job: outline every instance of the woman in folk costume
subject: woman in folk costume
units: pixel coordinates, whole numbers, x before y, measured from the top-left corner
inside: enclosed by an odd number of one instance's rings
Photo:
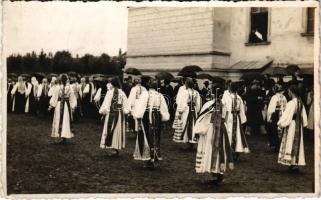
[[[174,135],[173,140],[175,142],[181,143],[181,142],[190,144],[190,148],[193,148],[193,144],[198,142],[197,141],[193,134],[193,128],[201,106],[201,101],[199,93],[195,90],[194,89],[194,83],[192,79],[191,78],[187,78],[185,84],[186,89],[180,92],[180,96],[177,100],[177,120],[178,118],[177,124]]]
[[[27,111],[27,98],[29,94],[30,86],[30,84],[24,81],[22,76],[18,76],[18,81],[14,86],[11,92],[11,94],[13,97],[12,111],[18,113],[23,113]]]
[[[149,86],[148,97],[147,108],[145,113],[143,117],[143,123],[145,132],[147,137],[150,150],[150,158],[151,158],[149,163],[151,167],[154,167],[155,162],[162,160],[160,148],[160,142],[162,123],[164,121],[169,121],[169,116],[168,107],[164,97],[159,91],[158,84],[156,80],[151,80]]]
[[[43,78],[42,81],[42,82],[39,86],[37,96],[38,101],[39,105],[39,114],[43,116],[43,117],[47,117],[48,113],[48,110],[50,98],[48,95],[49,90],[49,86],[47,78]]]
[[[278,122],[278,126],[283,129],[283,135],[281,143],[280,148],[278,159],[278,163],[289,166],[289,170],[292,172],[298,171],[298,166],[304,166],[305,164],[304,146],[303,135],[303,128],[307,126],[307,117],[305,108],[302,101],[299,96],[299,91],[297,86],[291,85],[288,90],[288,93],[291,99],[287,104],[284,112]]]
[[[75,108],[77,105],[77,101],[71,86],[67,83],[68,78],[67,74],[62,74],[60,77],[61,84],[56,87],[58,88],[54,90],[50,101],[49,111],[50,110],[55,107],[52,128],[52,132],[51,137],[58,138],[62,138],[61,143],[65,143],[67,139],[71,138],[74,136],[72,128],[72,113]]]
[[[178,119],[179,113],[177,109],[177,103],[180,101],[181,93],[186,90],[186,88],[185,84],[186,78],[182,78],[180,84],[182,84],[181,86],[177,85],[176,87],[180,86],[178,87],[180,88],[178,88],[176,96],[175,95],[174,100],[176,104],[176,106],[175,104],[176,108],[175,115],[172,127],[174,130],[180,127],[179,125],[179,121],[181,120]]]
[[[138,105],[137,105],[139,101],[138,100],[140,97],[142,93],[147,92],[146,88],[141,84],[141,79],[140,77],[136,77],[134,81],[135,85],[131,90],[129,95],[128,100],[131,112],[133,109],[136,109],[140,106]],[[137,129],[137,119],[134,117],[132,111],[131,114],[130,112],[131,116],[127,117],[130,118],[132,117],[133,120],[127,119],[130,120],[129,123],[129,124],[134,131],[134,135],[136,133]]]
[[[50,82],[49,87],[48,96],[51,97],[54,92],[55,89],[58,88],[58,81],[56,77],[52,77]]]
[[[140,85],[140,81],[136,80],[137,83],[135,87],[133,87],[130,93],[129,97],[130,98],[131,113],[135,121],[135,131],[137,132],[136,143],[133,157],[136,160],[148,161],[151,159],[150,154],[150,149],[146,133],[146,130],[148,126],[148,120],[144,119],[143,118],[146,113],[145,111],[146,111],[148,100],[149,95],[147,90],[142,86]]]
[[[120,81],[118,77],[116,77],[111,80],[111,89],[107,93],[105,97],[102,105],[99,111],[100,114],[106,115],[103,130],[100,144],[100,148],[105,149],[112,149],[116,152],[114,155],[118,156],[121,149],[125,147],[125,124],[124,115],[129,112],[126,94],[120,89]]]
[[[238,158],[239,154],[239,153],[243,152],[245,153],[249,153],[249,149],[245,135],[242,125],[246,122],[246,118],[244,110],[244,106],[242,98],[236,93],[237,89],[237,83],[232,83],[230,87],[230,93],[226,98],[223,103],[223,110],[222,117],[225,121],[225,124],[227,131],[231,147],[233,151],[236,160]]]
[[[216,98],[211,100],[204,104],[197,120],[195,124],[194,131],[195,135],[199,138],[198,143],[196,159],[196,173],[208,173],[212,174],[216,178],[212,181],[215,185],[223,180],[223,175],[227,169],[234,169],[232,151],[224,122],[222,118],[222,105],[220,95],[222,90],[218,87],[212,89],[216,94],[212,94],[212,98],[214,95]]]
[[[36,78],[37,77],[32,77],[31,80],[31,88],[29,96],[29,113],[33,115],[36,115],[37,114],[38,106],[37,96],[38,92],[39,84]]]
[[[267,118],[268,126],[267,124],[268,129],[268,133],[270,148],[276,152],[280,151],[279,150],[279,135],[281,135],[280,129],[278,128],[277,124],[285,109],[286,104],[287,102],[286,98],[283,94],[283,88],[281,85],[277,84],[274,87],[275,93],[272,97],[269,103],[267,111]]]

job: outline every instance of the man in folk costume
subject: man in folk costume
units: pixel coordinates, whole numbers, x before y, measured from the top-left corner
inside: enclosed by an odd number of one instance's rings
[[[231,147],[233,151],[234,155],[234,159],[238,159],[239,153],[243,152],[245,153],[249,153],[249,148],[247,142],[242,125],[246,122],[246,118],[244,110],[244,106],[242,98],[236,93],[237,89],[237,85],[236,83],[232,83],[230,87],[230,94],[228,95],[223,103],[223,107],[222,118],[225,120],[225,124],[227,131]]]
[[[86,106],[89,118],[90,117],[94,117],[95,113],[95,110],[94,97],[97,90],[95,85],[93,81],[93,77],[89,77],[88,87],[89,87],[88,91],[88,95],[86,95]]]
[[[223,180],[223,175],[227,169],[232,169],[234,168],[232,151],[227,133],[222,116],[222,107],[221,98],[219,97],[222,90],[218,87],[211,89],[217,94],[212,94],[212,100],[205,103],[201,110],[197,120],[195,124],[194,132],[198,138],[198,143],[196,159],[196,173],[208,173],[212,174],[215,178],[211,183],[217,184]],[[214,99],[213,97],[217,97]]]
[[[278,152],[280,143],[279,139],[279,135],[281,135],[281,131],[278,127],[277,124],[285,109],[285,108],[287,101],[286,97],[283,95],[283,91],[284,91],[282,86],[278,84],[277,83],[274,87],[274,89],[276,94],[272,96],[272,97],[269,103],[267,111],[267,118],[268,126],[267,124],[268,132],[267,130],[268,135],[270,148],[276,152]]]
[[[135,147],[134,154],[133,156],[135,160],[149,161],[151,158],[150,153],[150,149],[146,133],[146,128],[144,127],[148,127],[148,122],[145,117],[144,121],[143,119],[147,106],[149,94],[145,87],[141,86],[140,81],[141,80],[136,79],[136,83],[135,87],[133,87],[129,96],[129,104],[131,108],[131,113],[135,121],[135,130],[137,134]]]
[[[38,106],[37,96],[38,92],[39,84],[36,78],[37,77],[32,77],[31,80],[31,88],[29,96],[29,113],[33,115],[36,115],[37,114]]]
[[[99,111],[100,114],[106,115],[103,130],[100,144],[100,148],[105,149],[112,149],[116,152],[114,155],[118,156],[121,149],[125,147],[125,138],[126,140],[125,133],[125,114],[129,112],[129,109],[126,95],[121,89],[120,81],[118,77],[116,77],[111,80],[111,89],[107,93],[105,97],[102,105]]]
[[[37,99],[39,103],[39,115],[40,113],[43,117],[47,117],[48,115],[48,110],[50,98],[48,95],[49,90],[49,86],[47,78],[43,78],[42,81],[42,82],[39,86],[37,95]]]
[[[157,81],[155,80],[151,80],[149,86],[148,97],[147,108],[145,113],[143,117],[143,121],[144,129],[146,133],[150,150],[150,162],[148,162],[149,166],[154,167],[156,162],[163,160],[161,155],[160,146],[161,131],[162,127],[162,122],[169,120],[169,113],[167,104],[163,95],[160,93]]]
[[[278,126],[283,129],[283,135],[280,147],[278,158],[278,163],[289,166],[289,172],[298,172],[299,169],[298,166],[304,166],[305,164],[304,146],[303,135],[303,128],[307,126],[307,116],[305,108],[302,101],[299,96],[299,90],[297,86],[291,85],[288,90],[288,93],[291,99],[287,104],[285,110],[282,115],[278,122]]]
[[[29,93],[30,84],[24,81],[22,76],[19,76],[18,78],[18,82],[16,83],[11,91],[12,99],[13,99],[12,108],[12,112],[21,113],[22,113],[26,112],[27,106],[27,100]]]
[[[52,96],[50,100],[50,105],[48,110],[50,110],[54,107],[54,114],[52,128],[52,132],[51,137],[58,138],[62,140],[59,142],[63,144],[67,141],[65,140],[74,137],[73,131],[72,128],[72,113],[75,108],[77,105],[77,101],[75,97],[74,93],[71,87],[67,82],[68,78],[67,74],[62,74],[60,78],[61,82],[62,83],[56,87],[58,88],[54,90]]]
[[[193,132],[193,128],[201,106],[201,99],[199,93],[195,90],[194,89],[194,83],[192,79],[191,78],[187,78],[185,84],[186,89],[182,89],[182,90],[179,97],[177,97],[177,125],[175,129],[173,140],[174,142],[183,143],[189,143],[191,149],[192,147],[193,149],[193,144],[198,142],[194,136]]]
[[[11,93],[11,91],[12,91],[15,84],[13,80],[10,78],[8,78],[7,83],[7,112],[11,112],[12,108],[13,100]]]
[[[79,108],[80,106],[80,115],[82,116],[87,115],[86,104],[86,97],[89,93],[89,84],[86,83],[86,79],[87,78],[83,77],[81,78],[81,82],[78,89],[79,93],[79,97],[80,103]]]

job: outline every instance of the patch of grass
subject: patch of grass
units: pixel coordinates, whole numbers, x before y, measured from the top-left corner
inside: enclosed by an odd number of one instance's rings
[[[194,172],[196,152],[183,150],[183,145],[172,142],[172,131],[168,128],[163,131],[161,144],[163,161],[159,170],[144,170],[141,162],[134,161],[132,154],[134,150],[135,138],[131,133],[127,134],[126,148],[120,152],[120,158],[107,157],[105,152],[99,148],[102,126],[91,120],[81,120],[75,124],[75,137],[68,141],[67,145],[56,145],[50,135],[52,121],[25,115],[8,114],[8,128],[7,139],[8,143],[7,156],[8,194],[17,194],[70,193],[195,193],[250,193],[254,192],[301,193],[313,192],[314,174],[314,163],[313,140],[305,141],[307,167],[302,168],[302,174],[296,175],[291,175],[286,172],[287,168],[277,164],[277,155],[267,151],[267,137],[260,135],[249,136],[248,140],[251,150],[251,154],[241,155],[240,161],[235,164],[235,169],[225,175],[224,182],[219,186],[213,186],[206,183],[211,177],[207,175],[199,175]]]

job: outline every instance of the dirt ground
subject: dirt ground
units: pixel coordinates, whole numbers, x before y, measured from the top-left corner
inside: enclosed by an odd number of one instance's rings
[[[126,148],[120,152],[120,157],[107,157],[105,152],[99,148],[102,126],[94,121],[82,120],[75,124],[75,137],[65,145],[57,145],[50,136],[51,128],[51,119],[46,120],[26,115],[8,114],[7,153],[7,180],[9,194],[19,194],[68,193],[270,193],[307,193],[314,192],[314,155],[313,142],[311,138],[305,140],[305,153],[307,165],[301,169],[301,173],[295,175],[287,173],[287,168],[277,164],[277,154],[270,152],[267,146],[267,137],[263,135],[256,135],[248,136],[248,142],[252,153],[240,156],[240,161],[235,164],[235,169],[227,173],[221,185],[215,186],[208,184],[211,176],[196,174],[194,169],[196,152],[184,150],[184,145],[172,142],[172,130],[164,130],[161,141],[163,161],[159,170],[148,170],[144,169],[141,162],[134,161],[132,156],[135,142],[135,135],[127,134]]]

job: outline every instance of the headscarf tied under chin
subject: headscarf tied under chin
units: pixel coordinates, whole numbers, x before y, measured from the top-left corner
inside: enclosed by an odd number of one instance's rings
[[[32,77],[31,80],[32,85],[37,85],[38,83],[37,79],[34,77]]]

